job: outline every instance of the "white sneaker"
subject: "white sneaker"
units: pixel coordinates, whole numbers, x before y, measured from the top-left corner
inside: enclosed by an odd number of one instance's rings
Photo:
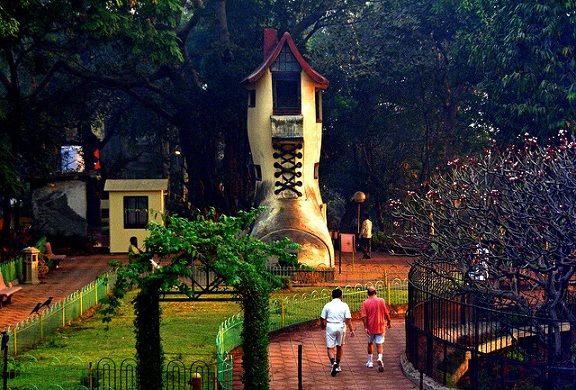
[[[342,370],[339,364],[336,368],[336,372],[341,372]]]
[[[366,364],[366,367],[369,368],[373,368],[373,366],[374,366],[372,361],[368,361]]]
[[[335,377],[338,371],[338,365],[335,363],[334,362],[331,366],[331,376],[334,377]]]
[[[377,362],[378,366],[378,370],[379,372],[383,372],[384,370],[383,365],[383,361],[380,359],[378,359]]]

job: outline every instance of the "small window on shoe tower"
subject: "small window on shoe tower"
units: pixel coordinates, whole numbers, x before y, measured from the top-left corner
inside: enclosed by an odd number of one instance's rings
[[[286,45],[284,46],[276,61],[271,65],[273,88],[273,107],[274,115],[298,115],[301,113],[300,80],[301,67]]]

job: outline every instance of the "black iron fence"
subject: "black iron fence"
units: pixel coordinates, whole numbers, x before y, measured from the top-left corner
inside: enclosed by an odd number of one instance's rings
[[[576,350],[573,346],[576,341],[576,330],[568,321],[554,320],[523,315],[517,312],[500,310],[486,306],[482,294],[462,293],[446,280],[442,279],[441,273],[433,273],[422,268],[413,267],[409,276],[408,293],[409,309],[406,315],[406,350],[407,358],[415,368],[442,384],[463,389],[576,389]]]
[[[54,358],[43,357],[39,359],[31,355],[24,355],[17,360],[9,359],[7,365],[0,364],[3,368],[3,379],[7,389],[58,389],[107,390],[138,389],[136,360],[130,358],[119,361],[108,358],[104,358],[96,363],[82,361],[80,358],[71,358],[66,361],[60,361]],[[180,390],[214,390],[218,388],[215,370],[216,363],[207,363],[212,357],[200,356],[195,360],[170,360],[165,363],[163,371],[163,389]]]

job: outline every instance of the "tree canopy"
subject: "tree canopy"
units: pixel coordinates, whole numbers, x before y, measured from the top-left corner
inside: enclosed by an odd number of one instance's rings
[[[56,170],[57,146],[69,138],[70,129],[79,129],[78,142],[88,144],[87,150],[102,149],[115,133],[126,139],[148,133],[165,161],[176,144],[186,162],[186,206],[206,210],[211,206],[228,213],[249,208],[252,200],[252,179],[246,131],[245,92],[238,82],[261,63],[261,35],[264,25],[290,31],[309,62],[332,82],[324,97],[324,146],[320,170],[322,183],[336,199],[347,199],[358,189],[370,195],[366,204],[377,215],[380,228],[386,224],[385,200],[428,179],[434,168],[451,158],[478,153],[492,135],[503,143],[526,131],[543,139],[561,129],[574,130],[574,2],[553,0],[512,3],[495,0],[341,1],[317,1],[287,2],[271,0],[115,1],[26,0],[4,2],[0,9],[0,130],[5,150],[0,159],[4,216],[9,216],[9,199],[25,197],[29,177]],[[131,158],[107,160],[102,173],[105,178],[128,173],[122,168]],[[92,129],[97,124],[105,136],[95,139]],[[165,167],[156,175],[168,176],[171,171]]]

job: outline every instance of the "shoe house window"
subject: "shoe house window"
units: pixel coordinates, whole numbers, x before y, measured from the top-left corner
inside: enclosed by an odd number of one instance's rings
[[[315,104],[316,122],[321,124],[322,120],[322,90],[318,89],[315,92]]]
[[[252,90],[248,91],[248,107],[252,108],[256,107],[256,90]]]
[[[145,229],[148,222],[148,196],[125,196],[124,199],[124,228]]]
[[[289,49],[288,46],[284,46],[278,57],[271,67],[273,90],[273,115],[300,115],[301,111],[300,84],[300,78],[301,68],[298,62]]]

